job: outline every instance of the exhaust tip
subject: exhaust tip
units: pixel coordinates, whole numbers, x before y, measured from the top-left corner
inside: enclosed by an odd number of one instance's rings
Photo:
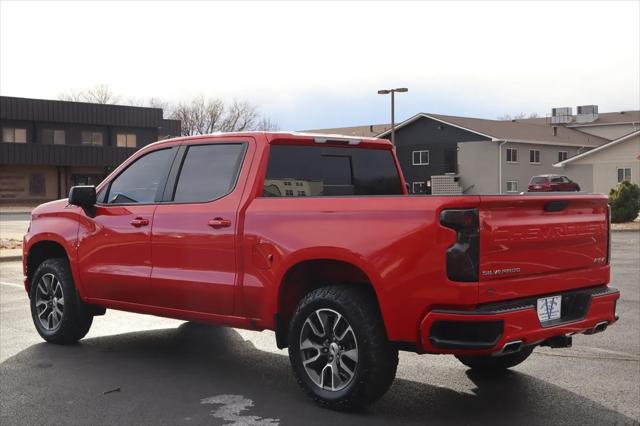
[[[606,330],[608,326],[608,322],[607,321],[603,321],[598,323],[591,329],[587,330],[584,334],[590,335],[602,332]]]
[[[508,342],[502,347],[502,349],[494,354],[494,356],[498,356],[519,352],[523,347],[523,341],[519,340]]]

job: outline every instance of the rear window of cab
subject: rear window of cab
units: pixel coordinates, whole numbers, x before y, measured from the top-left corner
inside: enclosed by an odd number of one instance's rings
[[[282,145],[271,145],[267,171],[263,191],[263,197],[343,196],[372,195],[403,195],[402,185],[392,152],[388,150],[341,147]]]

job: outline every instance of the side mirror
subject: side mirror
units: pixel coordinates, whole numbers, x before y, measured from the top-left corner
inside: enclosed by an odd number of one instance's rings
[[[70,189],[68,200],[69,204],[70,204],[82,207],[90,207],[95,205],[97,200],[95,186],[75,186]]]

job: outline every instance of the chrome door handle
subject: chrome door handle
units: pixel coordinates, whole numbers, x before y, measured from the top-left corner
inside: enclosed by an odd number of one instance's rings
[[[215,218],[208,221],[208,225],[216,229],[228,227],[232,226],[231,225],[231,221],[226,219],[219,218]]]
[[[139,227],[146,226],[149,224],[149,220],[144,218],[138,217],[130,221],[130,224],[135,227]]]

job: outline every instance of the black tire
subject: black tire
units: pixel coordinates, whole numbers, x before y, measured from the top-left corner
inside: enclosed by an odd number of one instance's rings
[[[352,410],[360,408],[380,398],[390,387],[395,377],[398,363],[398,351],[387,339],[383,321],[374,295],[367,289],[350,285],[319,288],[306,295],[299,304],[290,324],[288,336],[289,357],[297,382],[302,388],[315,402],[324,407],[337,410]],[[351,339],[357,343],[356,351],[357,361],[352,367],[351,377],[342,389],[330,390],[323,388],[313,380],[303,364],[304,355],[299,347],[306,320],[319,311],[323,312],[330,311],[339,313],[339,319],[333,322],[331,335],[337,336],[335,324],[344,319],[346,326],[352,328]],[[347,347],[340,346],[335,363],[343,368],[346,364],[343,357]],[[328,361],[318,360],[321,364]],[[321,350],[316,350],[319,357]],[[332,377],[331,388],[334,383]]]
[[[42,338],[48,342],[58,344],[68,344],[77,342],[87,334],[93,321],[93,316],[87,306],[80,299],[76,290],[67,260],[62,258],[47,259],[39,265],[32,278],[30,289],[30,303],[32,318],[36,329]],[[55,299],[64,303],[57,302],[58,312],[62,312],[61,317],[56,326],[48,327],[42,323],[39,314],[44,312],[43,318],[48,316],[45,310],[53,311],[53,307],[56,302],[52,300],[47,307],[38,312],[47,303],[42,301],[42,290],[38,290],[39,284],[46,289],[51,275],[59,282],[63,297]],[[54,297],[55,293],[52,289],[48,289]],[[39,299],[41,305],[35,307]],[[50,321],[42,320],[51,325]]]
[[[518,352],[511,354],[500,356],[493,356],[489,355],[485,356],[462,356],[456,355],[456,357],[460,362],[474,370],[485,371],[501,371],[515,366],[523,362],[532,354],[535,347],[531,346],[529,347],[525,347]]]

